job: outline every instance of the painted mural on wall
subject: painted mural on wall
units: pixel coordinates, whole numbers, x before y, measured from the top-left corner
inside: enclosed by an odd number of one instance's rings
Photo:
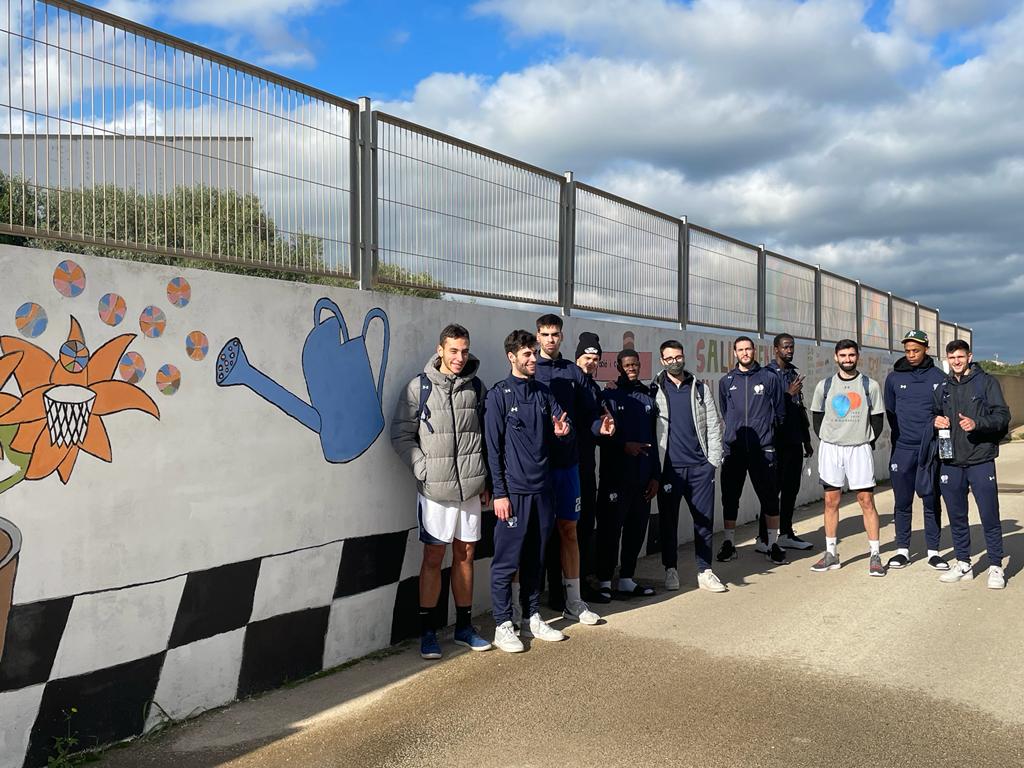
[[[216,367],[216,382],[220,387],[245,386],[312,431],[319,434],[324,457],[330,463],[346,463],[360,456],[373,444],[384,428],[381,399],[390,343],[390,325],[386,314],[381,308],[373,308],[366,314],[360,336],[351,338],[343,314],[337,304],[327,298],[321,298],[314,306],[312,328],[305,341],[302,352],[302,370],[311,402],[306,402],[251,365],[246,357],[242,343],[237,337],[227,342],[218,355]],[[383,325],[383,347],[379,372],[375,383],[365,340],[366,333],[373,319],[380,319]]]
[[[79,320],[70,314],[68,335],[54,356],[32,341],[44,333],[51,320],[42,304],[27,301],[16,310],[14,320],[20,336],[0,335],[0,439],[0,493],[6,493],[23,481],[41,481],[55,474],[62,484],[68,484],[83,453],[107,463],[113,463],[114,451],[103,419],[134,409],[160,419],[160,410],[152,398],[137,385],[145,375],[146,365],[140,353],[128,350],[138,334],[124,333],[109,339],[91,351]],[[19,558],[22,553],[22,534],[14,522],[0,517],[0,656],[2,660]],[[64,299],[76,299],[84,292],[87,280],[85,272],[75,261],[63,260],[53,270],[53,287]],[[116,328],[127,314],[127,301],[117,293],[105,293],[98,303],[97,314],[103,324]],[[149,306],[140,317],[140,329],[151,337],[166,326],[166,316],[158,307]],[[178,368],[166,363],[157,375],[156,386],[166,394],[173,394],[182,383]],[[176,278],[167,285],[168,299],[177,307],[187,306],[191,288],[183,278]],[[201,361],[208,343],[203,332],[194,331],[185,347],[187,355]]]

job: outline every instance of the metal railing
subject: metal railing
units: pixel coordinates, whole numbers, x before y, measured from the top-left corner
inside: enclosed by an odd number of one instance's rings
[[[895,349],[906,330],[921,327],[940,343],[974,335],[918,304],[577,181],[572,174],[552,172],[377,110],[364,98],[357,104],[71,0],[0,0],[0,59],[6,56],[6,81],[0,76],[0,205],[0,231],[39,244],[69,242],[86,251],[118,256],[138,252],[256,266],[273,270],[350,278],[364,289],[379,287],[437,297],[475,296],[635,318],[764,334],[783,332],[824,343],[849,336],[872,348]]]

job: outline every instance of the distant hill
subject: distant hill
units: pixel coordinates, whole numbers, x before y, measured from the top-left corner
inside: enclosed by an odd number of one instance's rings
[[[991,373],[1006,375],[1024,376],[1024,363],[1012,364],[1006,364],[998,361],[980,360],[979,363],[984,370]]]

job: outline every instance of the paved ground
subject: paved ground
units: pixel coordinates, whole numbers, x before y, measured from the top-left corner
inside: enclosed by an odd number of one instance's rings
[[[920,561],[881,580],[867,577],[866,543],[853,497],[844,500],[840,547],[844,568],[818,575],[807,569],[824,543],[818,506],[806,508],[797,532],[819,545],[808,553],[795,553],[791,565],[772,568],[746,543],[739,559],[718,570],[731,592],[716,596],[693,588],[633,604],[615,603],[601,627],[568,627],[569,641],[556,644],[537,643],[524,654],[471,654],[446,643],[446,659],[430,665],[420,660],[415,648],[219,711],[104,757],[102,765],[114,768],[301,766],[573,766],[577,765],[719,767],[832,766],[1024,765],[1024,665],[1020,660],[1024,627],[1024,578],[1016,578],[1024,557],[1024,493],[1001,494],[1010,583],[1002,593],[986,589],[984,576],[967,584],[945,585]],[[1003,483],[1024,488],[1024,443],[1005,446],[998,470]],[[883,518],[883,551],[892,548],[891,490],[877,498]],[[650,557],[642,563],[641,576],[660,579],[660,565]],[[976,515],[971,539],[984,546]],[[680,563],[692,563],[692,550],[685,547]],[[921,534],[915,531],[916,556],[920,556]],[[692,565],[680,575],[693,581]]]

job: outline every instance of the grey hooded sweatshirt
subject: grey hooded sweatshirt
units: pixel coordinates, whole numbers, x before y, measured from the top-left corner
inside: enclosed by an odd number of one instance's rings
[[[391,423],[391,441],[396,452],[412,470],[420,493],[427,498],[439,502],[463,502],[484,491],[487,477],[483,435],[483,399],[478,400],[477,387],[472,383],[479,369],[479,361],[471,355],[463,371],[458,376],[446,376],[440,372],[440,358],[435,354],[423,369],[430,382],[430,391],[422,417],[417,416],[421,394],[421,377],[413,378],[398,398]]]

